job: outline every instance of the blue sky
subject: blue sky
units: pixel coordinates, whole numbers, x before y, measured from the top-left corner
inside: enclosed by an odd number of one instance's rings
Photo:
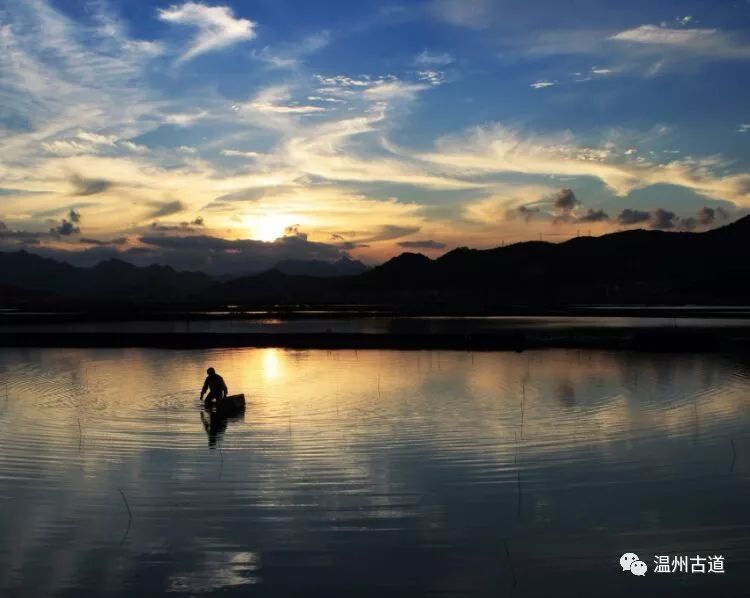
[[[745,214],[750,200],[750,114],[746,101],[750,79],[750,2],[660,2],[457,0],[374,2],[257,0],[250,2],[175,3],[132,0],[0,0],[0,249],[20,247],[86,264],[114,254],[138,263],[154,261],[217,271],[259,267],[287,257],[333,259],[346,254],[374,263],[409,248],[435,255],[458,245],[485,247],[532,238],[563,239],[583,231],[598,234],[633,226],[700,231]]]

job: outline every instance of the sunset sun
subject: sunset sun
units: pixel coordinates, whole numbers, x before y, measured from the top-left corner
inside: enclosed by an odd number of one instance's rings
[[[286,228],[290,223],[289,219],[278,215],[266,215],[261,217],[252,219],[249,224],[252,238],[264,242],[271,242],[283,236]]]

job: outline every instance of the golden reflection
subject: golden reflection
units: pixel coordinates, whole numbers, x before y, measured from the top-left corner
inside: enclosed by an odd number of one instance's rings
[[[492,441],[501,452],[517,438],[533,443],[527,450],[542,453],[573,445],[607,442],[632,433],[688,435],[746,414],[743,363],[715,356],[638,355],[600,351],[463,352],[350,350],[306,351],[270,348],[266,349],[223,349],[187,352],[128,349],[84,350],[34,350],[21,356],[5,354],[11,370],[13,361],[23,359],[22,369],[9,377],[9,405],[17,430],[43,431],[59,443],[56,420],[62,423],[70,450],[87,461],[94,447],[120,446],[136,452],[144,446],[168,446],[179,450],[205,445],[205,432],[197,419],[198,396],[208,365],[216,368],[233,393],[245,393],[248,404],[245,421],[233,427],[231,442],[251,442],[249,431],[262,429],[270,435],[286,434],[297,448],[322,440],[344,446],[355,436],[382,442],[406,439],[438,439],[443,449],[457,450],[455,439],[465,439],[468,452],[470,438]],[[62,409],[63,418],[38,420],[41,407]]]
[[[283,374],[280,357],[279,356],[279,350],[274,348],[263,349],[262,365],[263,369],[263,378],[267,381],[275,381],[281,378]]]

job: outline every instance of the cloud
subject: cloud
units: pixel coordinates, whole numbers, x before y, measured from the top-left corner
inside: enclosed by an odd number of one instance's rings
[[[355,240],[360,243],[372,243],[393,240],[419,232],[420,227],[416,226],[385,225],[380,227],[377,231],[366,235]]]
[[[494,13],[492,0],[433,0],[430,6],[431,11],[434,16],[453,25],[476,29],[482,29],[487,27],[491,24]]]
[[[554,223],[568,222],[574,218],[573,211],[578,207],[580,203],[571,189],[562,189],[554,194],[550,199],[552,209],[555,214]]]
[[[604,211],[600,209],[594,210],[589,208],[587,212],[581,216],[577,218],[577,222],[601,222],[609,220],[609,215]]]
[[[75,209],[71,208],[69,212],[69,218],[71,222],[75,223],[79,223],[81,220],[81,216],[80,212],[76,211]]]
[[[534,217],[540,214],[541,210],[538,206],[521,205],[516,208],[516,210],[524,219],[527,223],[531,221]]]
[[[689,45],[701,42],[716,35],[717,29],[674,29],[652,25],[642,25],[636,28],[620,32],[610,37],[611,40],[624,41],[645,44],[680,45]]]
[[[571,212],[579,203],[572,189],[562,189],[551,198],[553,209],[563,212]]]
[[[651,212],[651,227],[657,229],[669,229],[674,228],[679,219],[675,213],[661,208],[657,208]]]
[[[322,112],[327,111],[324,107],[312,105],[301,105],[297,103],[290,102],[291,96],[289,86],[281,85],[267,88],[254,97],[256,98],[245,104],[236,105],[235,109],[239,111],[250,110],[262,113],[300,115]]]
[[[650,221],[650,212],[627,208],[622,210],[622,211],[617,218],[617,223],[624,225],[630,225],[643,223]]]
[[[417,78],[422,81],[425,81],[431,85],[435,86],[440,85],[445,81],[445,76],[443,72],[432,70],[426,70],[422,71],[417,71]]]
[[[531,87],[535,89],[541,89],[553,86],[555,85],[555,82],[554,82],[547,80],[538,80],[530,84],[530,88]]]
[[[296,224],[285,227],[284,232],[284,236],[294,236],[304,240],[308,239],[307,233],[303,232],[299,224]]]
[[[186,209],[186,207],[181,200],[171,200],[173,201],[161,202],[151,202],[153,209],[149,214],[148,218],[166,217],[180,212]]]
[[[750,132],[750,123],[744,123],[739,125],[738,124],[737,132],[741,133],[745,133]]]
[[[617,218],[617,222],[621,225],[628,226],[647,223],[652,229],[670,229],[674,228],[680,223],[680,219],[674,212],[660,208],[655,208],[650,211],[645,211],[627,208],[623,210]],[[695,219],[687,219],[685,228],[690,228],[690,222]]]
[[[60,138],[42,142],[41,146],[45,152],[58,156],[71,156],[98,153],[111,153],[124,150],[128,152],[139,153],[144,153],[148,151],[147,147],[133,143],[132,141],[119,139],[116,135],[103,135],[86,131],[80,131],[73,137]]]
[[[218,50],[239,42],[253,39],[256,35],[255,31],[256,23],[247,19],[235,17],[231,8],[226,6],[209,6],[193,2],[188,2],[180,6],[174,5],[165,9],[159,9],[158,15],[161,20],[176,24],[189,26],[198,29],[197,33],[189,48],[181,56],[177,62],[186,62],[204,53]]]
[[[78,240],[82,244],[88,245],[103,246],[116,246],[123,245],[127,243],[128,239],[127,237],[119,237],[108,240],[102,240],[93,238],[83,237]]]
[[[268,270],[283,260],[315,260],[334,261],[346,255],[337,246],[310,241],[295,235],[282,237],[272,242],[266,242],[247,239],[230,240],[208,236],[161,236],[147,235],[140,238],[140,242],[147,246],[150,251],[142,257],[137,258],[140,263],[160,263],[170,265],[178,269],[199,270],[216,274],[242,274]]]
[[[471,128],[464,134],[444,137],[438,140],[435,151],[417,155],[421,160],[441,167],[444,174],[459,173],[463,176],[510,173],[573,177],[592,177],[600,180],[618,195],[624,196],[634,190],[660,184],[667,184],[684,187],[707,196],[740,204],[750,204],[750,172],[738,172],[727,174],[728,163],[717,156],[702,158],[694,157],[664,161],[632,159],[619,153],[607,142],[598,146],[580,144],[571,133],[522,136],[518,131],[498,124]]]
[[[320,50],[328,45],[331,40],[331,34],[327,31],[323,31],[307,36],[298,42],[286,43],[273,47],[267,46],[258,51],[253,52],[253,57],[265,63],[272,68],[281,69],[294,69],[299,67],[303,58]]]
[[[164,122],[167,124],[171,124],[176,126],[185,127],[190,126],[201,120],[203,120],[210,117],[210,114],[204,110],[193,112],[184,112],[167,114],[164,118]]]
[[[114,183],[108,180],[99,178],[85,178],[78,175],[74,175],[69,179],[73,187],[72,195],[83,196],[93,195],[104,192],[112,187]]]
[[[437,241],[431,240],[416,240],[412,241],[403,241],[396,244],[402,248],[413,249],[420,249],[441,250],[446,248],[445,244]]]
[[[433,53],[425,49],[416,56],[414,60],[415,65],[423,67],[443,67],[454,62],[454,57],[450,54],[446,52],[442,53]]]
[[[50,233],[64,236],[68,236],[80,233],[80,227],[76,226],[73,222],[63,219],[60,224],[50,229]]]
[[[703,226],[708,226],[715,223],[717,219],[725,220],[728,219],[729,215],[726,210],[720,207],[714,208],[704,206],[697,212],[697,223]]]
[[[263,154],[258,152],[250,151],[244,151],[229,149],[225,149],[220,151],[221,155],[229,157],[241,157],[253,159],[261,157]]]
[[[717,29],[699,28],[672,28],[646,24],[635,28],[623,31],[609,37],[611,41],[630,44],[658,49],[671,48],[693,54],[716,58],[735,59],[745,59],[750,58],[750,47],[730,34],[721,31]]]

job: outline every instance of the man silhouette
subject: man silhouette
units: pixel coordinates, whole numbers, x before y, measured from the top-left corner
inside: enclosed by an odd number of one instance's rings
[[[203,400],[203,396],[208,389],[209,392],[205,399],[205,405],[209,406],[213,401],[217,401],[226,397],[228,392],[228,390],[223,378],[215,372],[214,368],[210,367],[207,371],[207,376],[200,394],[200,399]]]

